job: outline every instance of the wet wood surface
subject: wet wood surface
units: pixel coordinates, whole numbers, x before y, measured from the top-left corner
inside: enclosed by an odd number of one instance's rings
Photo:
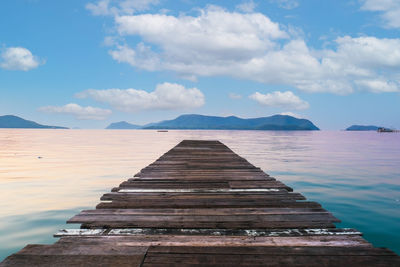
[[[101,202],[92,210],[84,210],[67,221],[81,224],[81,229],[64,229],[54,235],[61,238],[53,245],[29,245],[4,260],[0,266],[400,266],[400,260],[396,254],[385,248],[375,248],[363,238],[361,233],[354,229],[342,229],[334,227],[338,219],[316,202],[306,201],[305,197],[251,164],[218,141],[184,140],[154,162],[101,197]]]

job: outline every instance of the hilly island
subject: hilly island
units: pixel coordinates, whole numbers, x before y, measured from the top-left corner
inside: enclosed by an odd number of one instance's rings
[[[203,130],[284,130],[288,131],[305,130],[320,130],[312,122],[306,119],[301,119],[286,115],[277,115],[265,117],[245,119],[234,116],[224,117],[199,115],[195,114],[189,114],[185,115],[182,115],[172,120],[165,120],[160,122],[143,125],[135,125],[124,121],[112,123],[105,129],[172,129]],[[65,127],[44,125],[15,116],[11,115],[7,115],[3,116],[0,116],[0,128],[18,128],[41,129],[69,129]]]
[[[351,126],[347,128],[346,127],[346,131],[376,131],[380,128],[384,128],[380,126],[368,125],[353,125]]]
[[[245,119],[234,116],[224,117],[199,115],[195,114],[189,114],[185,115],[182,115],[172,120],[166,120],[156,123],[152,123],[141,126],[130,124],[126,122],[121,122],[110,124],[106,129],[173,129],[208,130],[320,130],[312,122],[306,119],[300,119],[286,115],[277,115],[265,117]]]
[[[65,127],[55,126],[42,125],[32,121],[26,120],[16,116],[12,115],[7,115],[3,116],[0,116],[0,128],[20,128],[41,129],[69,129]]]

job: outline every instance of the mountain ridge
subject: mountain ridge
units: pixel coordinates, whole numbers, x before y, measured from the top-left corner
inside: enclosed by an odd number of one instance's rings
[[[55,126],[44,125],[28,120],[22,118],[14,115],[2,115],[4,116],[0,116],[0,128],[15,128],[36,129],[68,129],[67,127]]]
[[[141,129],[142,127],[143,126],[127,123],[129,122],[124,121],[120,121],[120,122],[111,123],[110,125],[105,128],[106,129]]]
[[[275,115],[267,117],[251,118],[245,119],[234,116],[223,117],[215,116],[210,116],[194,114],[184,114],[174,119],[161,121],[157,123],[152,123],[141,126],[140,129],[170,129],[217,130],[320,130],[312,122],[306,119],[300,119],[287,115]],[[109,129],[109,127],[114,124],[110,124],[107,128]],[[131,126],[137,126],[136,124]]]

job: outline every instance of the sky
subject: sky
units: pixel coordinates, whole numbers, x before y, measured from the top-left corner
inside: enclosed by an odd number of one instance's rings
[[[81,128],[104,128],[112,122],[123,121],[141,125],[174,118],[182,114],[197,114],[248,118],[284,114],[309,119],[323,130],[342,130],[353,124],[372,125],[400,128],[400,0],[253,0],[248,1],[138,0],[0,0],[0,115],[13,114],[42,124]]]

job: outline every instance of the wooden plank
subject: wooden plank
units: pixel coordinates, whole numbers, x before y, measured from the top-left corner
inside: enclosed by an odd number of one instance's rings
[[[147,201],[141,200],[140,202],[128,201],[112,201],[108,203],[99,203],[96,207],[96,209],[110,209],[114,208],[119,209],[144,208],[234,208],[242,208],[265,207],[274,207],[278,208],[283,207],[287,208],[298,207],[311,207],[309,208],[317,207],[317,208],[322,206],[315,202],[298,202],[286,200],[276,201],[257,201],[251,200],[251,201],[239,199],[240,200],[231,199],[230,201],[210,199],[211,200],[187,200],[183,201],[179,200],[170,200],[166,202],[165,200],[155,200]]]
[[[29,245],[22,249],[19,254],[30,255],[96,255],[135,255],[143,259],[144,254],[147,252],[148,246],[133,246],[117,243],[119,242],[109,243],[105,243],[98,239],[97,242],[93,242],[89,244],[85,243],[75,242],[57,242],[52,245]]]
[[[13,254],[0,263],[0,267],[15,267],[20,266],[39,267],[64,267],[77,266],[88,267],[111,266],[140,266],[143,260],[143,256],[121,255],[35,255]]]
[[[66,235],[71,236],[69,235],[76,236],[87,236],[100,235],[104,235],[107,230],[105,229],[66,229],[64,230],[59,230],[58,232],[58,236]]]
[[[362,235],[362,233],[354,229],[345,228],[343,229],[330,228],[332,229],[324,229],[206,229],[194,228],[190,229],[166,228],[121,228],[123,229],[114,228],[109,230],[101,229],[94,229],[100,231],[98,232],[88,229],[79,229],[80,232],[75,231],[78,229],[63,229],[54,234],[55,237],[72,236],[95,236],[114,235],[118,236],[145,235],[198,235],[229,236],[250,236],[254,237],[261,236],[309,236],[316,235],[314,236],[349,235]]]
[[[90,229],[97,228],[140,228],[144,227],[153,228],[200,228],[233,229],[256,228],[269,228],[274,229],[297,228],[334,228],[335,226],[333,222],[325,220],[317,221],[277,221],[273,222],[263,221],[259,222],[251,221],[209,221],[187,222],[172,221],[168,222],[156,221],[128,221],[130,222],[122,221],[105,221],[98,220],[91,222],[86,222],[82,223],[81,227]]]
[[[147,215],[166,215],[170,214],[179,215],[239,215],[262,214],[298,214],[314,212],[320,213],[321,212],[327,212],[326,210],[320,207],[316,208],[300,207],[293,207],[291,208],[285,207],[281,208],[216,208],[182,209],[172,209],[168,208],[162,209],[109,209],[84,210],[79,213],[79,215]]]
[[[348,248],[338,247],[194,247],[154,246],[149,248],[148,252],[144,261],[143,266],[156,266],[161,263],[164,266],[201,266],[205,265],[210,266],[314,266],[397,266],[399,262],[399,257],[386,249],[349,247]]]
[[[167,253],[172,254],[176,253],[201,254],[228,254],[251,255],[283,255],[281,256],[290,255],[366,255],[375,256],[382,255],[393,256],[397,254],[385,248],[363,247],[349,247],[344,249],[343,247],[324,247],[315,247],[311,246],[299,247],[289,247],[285,246],[275,247],[258,246],[236,247],[206,247],[170,246],[150,246],[147,252],[150,253]]]
[[[240,181],[228,181],[230,188],[236,189],[249,188],[283,188],[287,190],[288,191],[292,191],[294,190],[290,187],[289,187],[278,181],[272,181],[274,182],[266,181],[253,181],[255,182],[242,181],[238,180]]]
[[[247,257],[243,257],[243,255],[225,254],[221,255],[210,255],[174,254],[170,258],[169,255],[162,254],[148,253],[142,266],[227,266],[319,266],[330,266],[334,267],[341,266],[358,266],[362,267],[369,266],[398,266],[399,262],[396,256],[355,256],[317,255],[302,255],[286,256],[264,255],[247,255]]]
[[[203,189],[203,188],[207,189],[230,188],[229,183],[227,182],[215,182],[211,180],[207,181],[200,181],[188,182],[184,180],[178,181],[141,181],[135,180],[137,181],[126,181],[119,185],[119,188],[135,188],[152,189],[156,188],[161,189],[167,188],[166,189],[172,188],[172,189],[176,188],[183,189]]]
[[[263,236],[256,237],[252,236],[229,236],[175,235],[138,235],[134,236],[116,236],[64,237],[59,240],[56,244],[67,243],[84,245],[109,244],[111,245],[140,247],[153,246],[187,246],[214,247],[233,246],[237,247],[258,246],[283,246],[287,247],[298,246],[321,246],[366,247],[371,247],[373,246],[360,236],[356,235],[312,236],[275,237]]]
[[[123,188],[125,189],[120,189],[116,192],[121,193],[251,193],[274,192],[288,192],[285,190],[274,188],[262,188],[240,189],[223,188],[219,189],[141,189]]]
[[[130,181],[136,180],[145,181],[188,181],[192,182],[205,181],[207,178],[211,181],[218,182],[241,181],[275,181],[275,179],[270,177],[266,177],[259,175],[258,176],[252,175],[246,175],[248,176],[242,175],[222,174],[216,175],[218,174],[213,174],[207,175],[203,173],[201,174],[192,174],[188,173],[184,174],[182,173],[178,175],[177,173],[168,174],[162,173],[164,174],[154,174],[152,175],[146,174],[127,180]]]
[[[100,222],[104,223],[108,222],[134,224],[138,223],[142,224],[147,223],[150,225],[153,223],[165,223],[166,225],[172,223],[190,225],[190,223],[197,224],[205,224],[209,223],[210,225],[224,223],[234,222],[253,223],[257,225],[272,225],[278,222],[285,223],[302,222],[338,222],[338,220],[329,213],[309,213],[307,214],[288,214],[246,215],[96,215],[77,215],[70,219],[67,223],[85,223]]]
[[[298,193],[289,193],[285,191],[272,191],[266,192],[260,191],[262,192],[243,192],[237,193],[233,192],[203,193],[187,193],[183,192],[173,193],[165,193],[161,192],[153,193],[149,192],[133,193],[115,192],[104,194],[101,198],[101,200],[139,201],[144,200],[149,200],[153,199],[160,200],[166,199],[171,200],[188,200],[192,199],[197,200],[212,200],[223,199],[228,200],[232,199],[239,200],[241,199],[246,200],[305,200],[305,197]]]

